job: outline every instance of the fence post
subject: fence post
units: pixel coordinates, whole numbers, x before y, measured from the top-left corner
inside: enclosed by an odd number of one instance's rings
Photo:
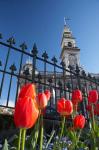
[[[5,76],[5,73],[7,66],[10,54],[11,47],[14,43],[15,45],[15,41],[13,37],[9,38],[7,41],[9,44],[8,52],[7,52],[5,66],[4,67],[3,74],[1,82],[0,91],[0,98],[1,96],[2,90]]]
[[[47,55],[46,50],[42,55],[42,56],[44,59],[44,82],[45,86],[44,84],[44,91],[46,88],[46,62],[48,58],[48,53]]]
[[[65,63],[62,61],[60,64],[62,65],[63,73],[63,81],[64,93],[65,99],[66,97],[66,89],[65,84],[66,86],[65,81],[65,77],[66,79],[65,74]]]
[[[35,77],[36,65],[36,61],[37,55],[38,53],[36,44],[34,42],[33,48],[31,52],[33,56],[33,60],[32,65],[33,63],[32,74],[32,83],[36,82],[35,81]]]
[[[74,89],[73,84],[72,71],[74,69],[73,66],[69,65],[68,68],[70,69],[70,73],[71,85],[72,91]]]
[[[80,79],[80,70],[77,64],[76,66],[76,70],[75,70],[78,84],[78,89],[82,91]],[[84,106],[83,102],[84,101],[80,102],[80,110],[81,110],[83,115],[85,115],[84,112]]]
[[[15,64],[14,64],[10,66],[11,73],[9,86],[8,93],[6,106],[8,106],[10,94],[11,87],[12,81],[12,75],[15,73],[13,72],[17,70]]]
[[[55,103],[57,104],[56,89],[56,66],[57,60],[55,56],[52,58],[52,60],[54,64],[54,77],[55,89]]]
[[[20,78],[22,66],[23,56],[24,53],[23,53],[27,48],[26,43],[25,45],[25,41],[24,43],[20,45],[21,51],[21,57],[20,62],[19,71],[18,75],[19,75],[18,79],[17,84],[16,96],[16,100],[17,100],[18,93],[20,82]],[[14,102],[16,103],[16,101]]]

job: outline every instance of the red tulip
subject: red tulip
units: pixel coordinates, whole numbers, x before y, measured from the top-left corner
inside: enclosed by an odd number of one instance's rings
[[[77,103],[82,101],[82,95],[81,91],[77,89],[78,90],[74,90],[72,93],[72,102],[74,105],[79,104]]]
[[[44,109],[47,105],[48,101],[46,96],[45,93],[39,93],[37,97],[37,102],[40,109]]]
[[[19,98],[17,101],[15,108],[14,116],[14,120],[16,127],[23,128],[31,128],[35,123],[38,117],[39,112],[38,109],[37,105],[36,100],[29,97],[25,97],[23,98]]]
[[[73,123],[74,121],[74,127],[76,128],[80,128],[80,129],[84,128],[85,124],[86,121],[84,116],[82,115],[78,115],[74,118]]]
[[[25,85],[21,88],[18,98],[31,97],[29,98],[35,99],[36,98],[35,85],[30,83],[29,83]]]
[[[96,90],[91,90],[90,92],[89,90],[88,101],[90,103],[96,103],[98,99],[98,94]]]
[[[46,95],[48,102],[50,100],[51,94],[49,90],[45,90],[44,93]]]
[[[62,115],[67,116],[65,115],[70,115],[73,111],[73,106],[71,101],[69,100],[65,100],[65,98],[60,98],[62,99],[58,100],[57,105],[57,112],[58,112]]]

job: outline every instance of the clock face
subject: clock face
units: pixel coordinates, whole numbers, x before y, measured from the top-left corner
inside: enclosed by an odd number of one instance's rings
[[[68,42],[68,47],[72,47],[72,43],[70,42]]]

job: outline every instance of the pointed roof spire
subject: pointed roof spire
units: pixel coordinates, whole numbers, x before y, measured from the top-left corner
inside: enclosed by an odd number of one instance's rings
[[[71,19],[67,17],[68,18],[64,17],[64,28],[63,33],[66,32],[71,32],[68,26],[67,21],[69,21]]]
[[[64,17],[64,26],[68,26],[67,23],[68,20],[69,22],[70,18],[66,17]]]

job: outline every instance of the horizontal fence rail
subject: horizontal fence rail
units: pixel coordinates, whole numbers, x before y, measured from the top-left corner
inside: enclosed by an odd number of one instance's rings
[[[78,66],[76,66],[75,70],[72,66],[68,66],[68,68],[65,68],[65,64],[62,62],[59,64],[55,56],[50,60],[46,51],[45,51],[40,58],[38,55],[38,51],[35,43],[30,53],[28,52],[26,44],[24,43],[20,45],[20,48],[15,47],[15,41],[13,37],[9,38],[6,43],[2,41],[1,34],[0,35],[0,106],[3,107],[10,108],[14,108],[17,99],[18,93],[22,85],[23,85],[30,82],[36,84],[36,87],[37,93],[42,91],[46,89],[50,90],[52,94],[51,101],[49,101],[49,106],[54,107],[56,107],[57,100],[62,97],[64,97],[68,99],[71,99],[71,93],[73,89],[79,89],[83,92],[83,96],[87,98],[88,92],[89,90],[93,89],[97,89],[98,92],[99,90],[99,78],[97,75],[96,77],[86,73],[83,69]],[[87,102],[84,100],[81,104],[81,112],[85,114],[85,109]]]

